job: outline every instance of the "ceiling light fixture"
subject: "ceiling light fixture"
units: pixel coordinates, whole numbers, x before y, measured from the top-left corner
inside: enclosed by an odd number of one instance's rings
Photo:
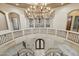
[[[49,18],[50,17],[52,13],[50,13],[52,9],[49,7],[48,7],[46,3],[39,3],[37,4],[32,4],[27,10],[27,17],[30,18]]]

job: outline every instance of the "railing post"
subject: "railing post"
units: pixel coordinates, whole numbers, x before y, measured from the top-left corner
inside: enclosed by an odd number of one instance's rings
[[[40,28],[38,28],[39,32],[40,34]]]
[[[57,29],[55,29],[55,36],[57,36]]]
[[[23,37],[24,35],[24,28],[22,31]]]
[[[12,38],[14,41],[15,42],[15,40],[14,35],[12,30],[11,34],[12,32]],[[15,44],[16,44],[17,43],[15,43]]]
[[[46,19],[44,19],[44,28],[46,28]]]
[[[35,19],[33,19],[34,20],[33,27],[34,25],[34,29],[36,24],[35,23]]]
[[[69,31],[67,31],[66,38],[67,41],[68,39]]]
[[[46,35],[48,32],[48,28],[46,28]]]
[[[46,30],[48,35],[48,28]]]

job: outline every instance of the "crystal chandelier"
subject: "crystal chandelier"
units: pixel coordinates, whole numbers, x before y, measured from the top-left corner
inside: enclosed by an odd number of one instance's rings
[[[39,3],[38,4],[34,4],[30,6],[27,10],[27,17],[30,18],[48,18],[52,15],[51,8],[46,6],[48,5],[47,4]]]

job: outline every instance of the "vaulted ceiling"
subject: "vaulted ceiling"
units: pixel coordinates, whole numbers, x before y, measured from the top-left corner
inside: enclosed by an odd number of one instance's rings
[[[7,3],[10,5],[17,6],[15,7],[27,8],[35,3]],[[49,3],[48,2],[47,7],[54,8],[63,6],[68,4],[70,3]]]

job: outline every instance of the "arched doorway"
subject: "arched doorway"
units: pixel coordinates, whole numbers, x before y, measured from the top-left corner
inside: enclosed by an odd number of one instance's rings
[[[45,41],[42,39],[37,39],[35,42],[35,47],[36,51],[35,49],[35,55],[38,56],[44,56],[45,54],[45,49],[44,51],[45,47]]]
[[[4,12],[0,11],[0,31],[5,30],[7,30],[8,29],[6,17]]]
[[[67,19],[68,17],[67,24],[66,30],[67,28],[67,30],[71,30],[74,31],[79,32],[79,10],[74,10],[70,12],[69,12],[68,16]]]
[[[38,49],[44,49],[45,47],[45,41],[42,39],[37,39],[35,43],[35,48]]]
[[[12,29],[15,30],[19,30],[20,28],[20,17],[17,13],[11,12],[9,15],[10,20]]]

